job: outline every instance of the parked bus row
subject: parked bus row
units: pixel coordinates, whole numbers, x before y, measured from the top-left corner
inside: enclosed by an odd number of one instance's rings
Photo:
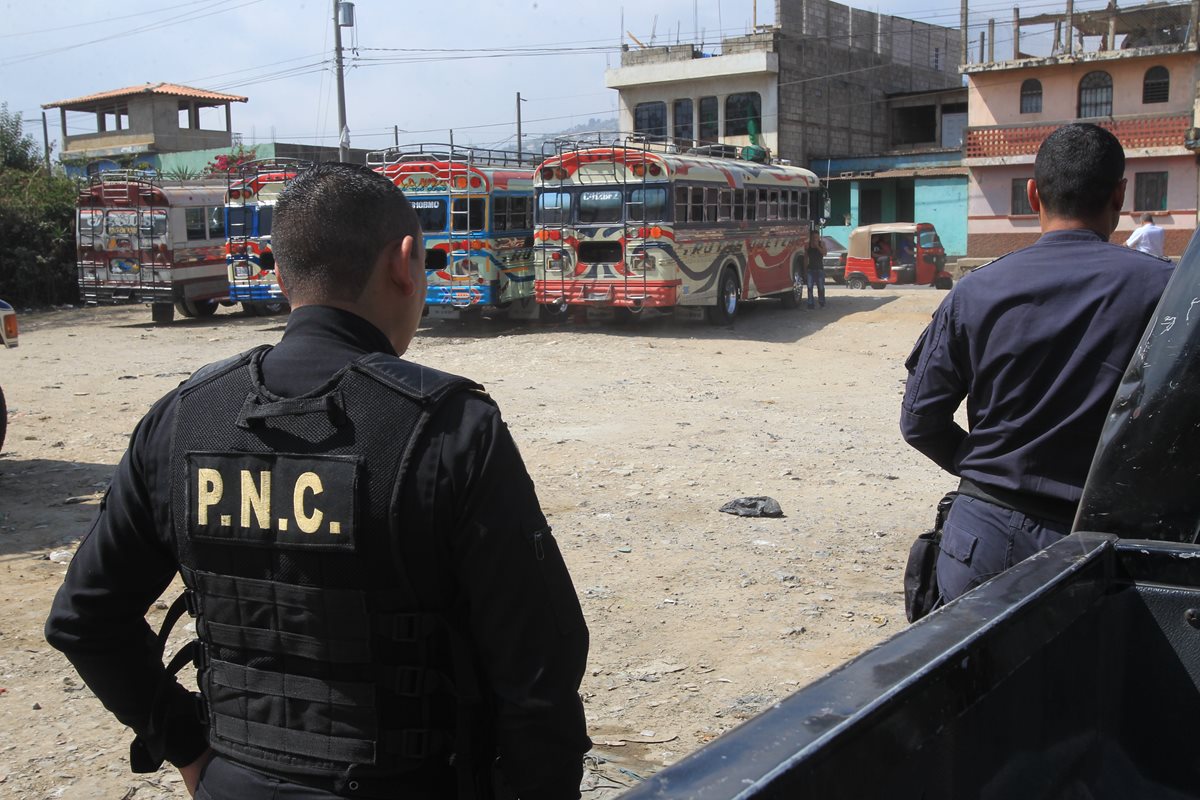
[[[368,165],[394,182],[409,197],[425,231],[428,315],[453,319],[484,309],[500,310],[517,319],[560,319],[581,308],[630,318],[646,310],[701,309],[712,323],[729,324],[742,301],[772,295],[791,308],[800,305],[808,237],[828,217],[828,198],[816,175],[807,169],[766,160],[763,149],[712,145],[696,147],[632,137],[595,136],[590,140],[559,140],[541,158],[523,158],[512,152],[439,144],[396,147],[368,154]],[[288,309],[276,278],[270,238],[273,204],[288,182],[309,164],[291,159],[250,162],[224,182],[167,183],[144,173],[106,172],[93,177],[78,199],[79,285],[86,303],[149,302],[155,322],[170,321],[176,312],[188,317],[212,315],[219,304],[241,303],[252,314],[276,314]],[[945,265],[936,234],[921,230],[919,267],[890,269],[876,257],[865,283],[932,282]],[[846,276],[857,283],[862,263],[854,252]]]

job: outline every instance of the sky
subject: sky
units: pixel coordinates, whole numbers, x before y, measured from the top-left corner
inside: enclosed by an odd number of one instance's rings
[[[617,94],[603,85],[605,68],[619,66],[621,40],[637,48],[626,32],[645,45],[702,41],[711,52],[721,37],[749,32],[755,17],[755,0],[647,0],[626,5],[570,0],[356,0],[354,29],[343,28],[347,117],[352,147],[374,149],[400,143],[445,142],[453,128],[455,142],[510,148],[515,142],[516,92],[522,93],[523,130],[527,136],[564,130],[593,118],[616,118]],[[338,125],[333,62],[332,0],[22,0],[0,0],[0,101],[23,116],[27,131],[42,143],[41,104],[161,80],[245,96],[250,102],[233,106],[233,127],[246,144],[271,140],[337,146]],[[959,6],[955,0],[894,0],[881,10],[938,24],[958,26]],[[989,16],[997,17],[997,55],[1009,46],[1012,0],[972,0],[973,41]],[[774,23],[774,0],[757,1],[757,23]],[[1062,2],[1022,2],[1025,15],[1062,8]],[[48,111],[51,142],[59,138],[57,111]],[[1076,8],[1102,7],[1104,0],[1081,0]],[[850,5],[877,11],[880,4],[850,1]],[[84,119],[69,132],[90,132]]]

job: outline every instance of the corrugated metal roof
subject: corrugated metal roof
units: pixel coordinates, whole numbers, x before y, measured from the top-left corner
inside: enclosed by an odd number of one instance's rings
[[[41,105],[46,109],[53,108],[91,105],[103,101],[131,97],[146,94],[156,94],[187,99],[220,103],[233,102],[248,102],[246,97],[210,91],[171,83],[161,82],[153,84],[149,83],[142,85],[107,91]]]

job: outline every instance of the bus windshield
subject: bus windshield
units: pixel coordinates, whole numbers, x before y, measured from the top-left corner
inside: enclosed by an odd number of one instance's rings
[[[106,233],[110,235],[132,235],[137,233],[138,223],[138,212],[134,210],[109,210],[106,215]]]
[[[579,199],[578,221],[582,224],[588,224],[620,222],[622,218],[622,211],[623,197],[620,189],[609,189],[605,190],[591,190],[580,192]]]
[[[572,195],[565,191],[544,191],[537,196],[537,213],[536,222],[550,224],[561,224],[571,222]]]
[[[155,210],[151,211],[142,211],[140,220],[142,236],[161,237],[166,236],[168,228],[168,218],[166,210]],[[219,207],[214,211],[220,211]]]
[[[447,227],[447,202],[445,198],[437,198],[427,199],[411,199],[411,204],[418,217],[423,232],[428,233],[444,232]]]

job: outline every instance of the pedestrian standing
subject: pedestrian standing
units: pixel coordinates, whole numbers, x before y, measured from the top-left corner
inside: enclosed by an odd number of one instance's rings
[[[98,699],[137,734],[130,752],[135,772],[157,771],[164,759],[178,767],[188,791],[202,798],[490,798],[498,780],[520,798],[579,798],[583,754],[590,748],[579,692],[589,641],[576,594],[514,441],[493,402],[476,383],[402,359],[422,316],[426,287],[422,231],[409,202],[391,181],[365,167],[329,162],[297,176],[277,200],[273,231],[279,281],[293,309],[281,341],[205,367],[157,402],[137,426],[88,536],[79,546],[46,624],[47,639],[66,654]],[[156,640],[143,615],[178,572],[186,588]],[[185,609],[195,617],[196,638],[164,668],[160,656],[171,624]],[[184,689],[173,673],[190,661],[197,665],[198,696]]]
[[[814,226],[810,229],[806,252],[806,259],[807,269],[806,280],[808,295],[807,307],[810,309],[814,308],[814,285],[817,289],[820,307],[825,307],[825,283],[824,258],[827,253],[827,248],[819,228]]]
[[[1140,219],[1141,223],[1132,233],[1125,242],[1125,246],[1146,253],[1160,257],[1164,257],[1165,235],[1164,230],[1153,222],[1153,215],[1149,212],[1144,212]]]
[[[901,430],[907,442],[961,480],[945,523],[935,570],[942,601],[949,601],[1069,533],[1098,438],[1120,379],[1167,283],[1171,267],[1161,259],[1108,243],[1120,217],[1126,191],[1124,151],[1114,135],[1093,124],[1070,124],[1056,130],[1040,145],[1026,195],[1038,215],[1043,236],[1033,245],[1005,256],[963,277],[944,300],[906,362],[908,375],[901,415]],[[954,419],[962,400],[966,399],[966,431]]]

